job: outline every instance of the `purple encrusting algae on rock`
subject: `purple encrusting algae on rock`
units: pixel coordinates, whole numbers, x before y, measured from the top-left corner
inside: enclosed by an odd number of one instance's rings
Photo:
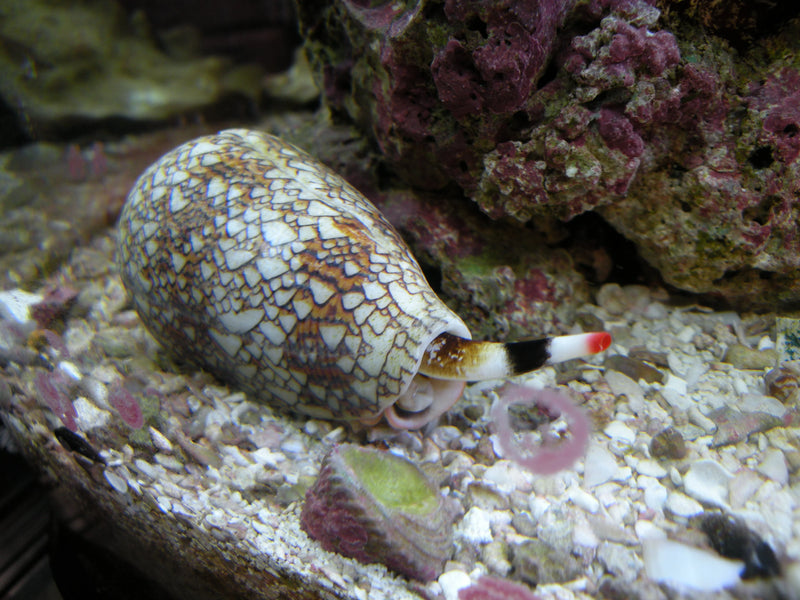
[[[665,282],[691,292],[712,293],[736,306],[763,308],[793,306],[800,300],[800,239],[795,234],[800,143],[798,21],[785,20],[783,27],[751,27],[752,43],[736,50],[691,19],[682,19],[677,8],[664,18],[659,9],[670,5],[639,0],[456,2],[431,0],[365,9],[350,1],[326,8],[311,0],[300,0],[299,13],[311,61],[326,82],[327,105],[338,115],[345,113],[373,137],[389,165],[408,183],[425,189],[459,189],[492,218],[511,218],[534,225],[555,239],[559,222],[592,210],[637,247],[641,257],[658,270]]]
[[[324,460],[316,483],[308,490],[301,515],[301,527],[326,550],[339,553],[365,563],[381,562],[392,570],[413,579],[429,581],[439,576],[452,552],[452,528],[455,512],[425,475],[411,462],[396,455],[353,444],[341,444],[333,448]]]

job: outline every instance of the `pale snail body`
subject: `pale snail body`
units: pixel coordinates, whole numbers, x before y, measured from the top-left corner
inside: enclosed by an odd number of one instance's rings
[[[266,133],[244,130],[228,130],[188,142],[163,156],[140,176],[127,198],[119,223],[118,259],[121,277],[141,318],[154,337],[177,355],[277,406],[319,418],[354,419],[373,424],[383,416],[396,428],[416,428],[443,413],[460,397],[469,373],[455,373],[447,364],[470,354],[486,353],[494,364],[486,371],[495,376],[514,370],[494,356],[503,345],[459,346],[471,334],[465,324],[433,293],[410,251],[383,214],[347,182],[302,151]],[[429,346],[442,334],[452,334],[453,342],[437,355]],[[439,371],[434,379],[419,373],[422,362]]]

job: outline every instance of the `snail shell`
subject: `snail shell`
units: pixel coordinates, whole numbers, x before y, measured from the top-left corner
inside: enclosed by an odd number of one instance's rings
[[[143,321],[154,337],[180,358],[195,364],[275,405],[320,418],[375,420],[410,387],[436,388],[433,393],[458,399],[465,383],[458,381],[413,382],[424,351],[444,331],[469,339],[469,328],[433,293],[407,246],[383,215],[347,182],[302,151],[268,134],[244,130],[228,130],[187,143],[166,154],[142,174],[130,193],[120,218],[118,259],[122,278]]]
[[[164,155],[141,175],[129,194],[119,221],[118,262],[122,279],[143,322],[156,339],[179,358],[196,365],[278,407],[320,418],[360,420],[372,424],[384,416],[395,428],[418,428],[453,405],[474,369],[448,369],[452,362],[483,364],[482,353],[497,367],[480,375],[501,375],[512,371],[497,351],[502,344],[475,344],[476,352],[470,352],[468,327],[432,291],[405,243],[377,208],[339,176],[301,150],[265,133],[233,128],[191,141]],[[431,378],[419,372],[421,365],[433,373]]]

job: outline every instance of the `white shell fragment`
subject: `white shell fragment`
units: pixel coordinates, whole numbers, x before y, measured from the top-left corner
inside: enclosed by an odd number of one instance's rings
[[[23,325],[33,325],[30,308],[43,300],[43,296],[36,294],[32,294],[20,289],[0,291],[0,319],[6,320]]]
[[[645,539],[643,543],[643,555],[646,573],[653,580],[667,584],[671,587],[681,590],[689,589],[699,591],[718,591],[736,584],[740,581],[740,574],[744,568],[744,562],[727,559],[710,552],[665,539]]]
[[[713,460],[701,460],[694,463],[684,477],[684,487],[687,494],[695,499],[708,504],[723,508],[728,507],[729,483],[734,475]]]

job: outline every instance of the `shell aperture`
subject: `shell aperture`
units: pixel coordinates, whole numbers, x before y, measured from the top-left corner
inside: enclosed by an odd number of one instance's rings
[[[171,353],[277,407],[324,419],[357,419],[370,424],[384,417],[397,428],[418,428],[446,411],[460,397],[467,377],[427,377],[419,371],[427,348],[444,333],[468,347],[469,329],[434,293],[403,240],[377,208],[342,178],[299,149],[265,133],[236,128],[193,140],[165,154],[142,174],[130,192],[120,217],[117,258],[121,277],[145,326]]]

